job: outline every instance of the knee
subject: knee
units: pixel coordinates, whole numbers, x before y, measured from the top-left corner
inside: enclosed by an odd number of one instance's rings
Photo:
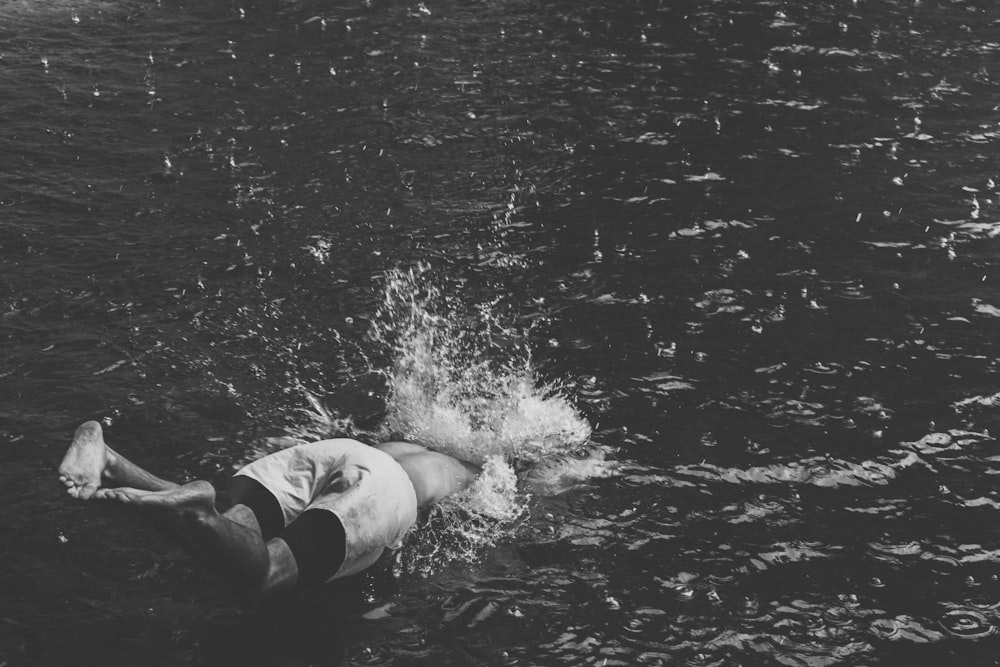
[[[294,558],[282,540],[275,539],[266,543],[267,559],[265,563],[262,558],[253,568],[245,568],[240,571],[232,571],[226,572],[236,595],[246,603],[251,604],[262,601],[284,591],[294,588],[298,580],[297,569]]]
[[[296,561],[286,542],[278,537],[267,542],[268,564],[266,571],[250,586],[255,597],[267,597],[279,592],[288,590],[294,587],[298,581],[298,569]]]

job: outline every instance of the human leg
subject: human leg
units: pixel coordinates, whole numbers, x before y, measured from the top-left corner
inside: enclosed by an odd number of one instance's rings
[[[266,541],[277,535],[285,525],[284,513],[276,497],[260,482],[246,475],[236,474],[230,480],[228,491],[232,506],[223,515],[228,519],[256,529]]]
[[[90,420],[77,428],[72,441],[58,469],[60,481],[64,484],[72,497],[83,500],[89,499],[103,486],[126,486],[147,491],[165,491],[177,488],[177,484],[158,477],[136,465],[106,445],[100,424]]]
[[[294,586],[297,580],[297,569],[293,555],[285,542],[280,539],[264,540],[257,525],[256,517],[243,505],[236,505],[223,516],[215,507],[215,489],[207,482],[199,480],[168,490],[150,491],[127,487],[100,489],[94,497],[118,502],[136,507],[150,517],[161,521],[165,531],[208,566],[234,581],[241,589],[252,594],[273,592]]]
[[[72,442],[59,467],[59,477],[71,496],[81,500],[100,499],[114,501],[135,507],[156,526],[178,541],[187,550],[231,578],[242,588],[252,592],[266,592],[294,585],[297,573],[294,560],[286,544],[280,540],[264,541],[256,515],[242,504],[235,505],[222,516],[215,507],[215,489],[206,481],[196,481],[182,485],[160,478],[133,463],[105,444],[99,423],[87,422],[77,429]]]

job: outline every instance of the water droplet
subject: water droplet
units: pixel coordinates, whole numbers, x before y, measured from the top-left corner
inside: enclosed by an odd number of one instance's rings
[[[393,661],[393,657],[389,652],[387,648],[381,647],[366,647],[357,652],[353,659],[348,659],[348,664],[361,665],[367,667],[374,667],[380,665],[389,664]]]
[[[612,610],[616,610],[620,609],[620,604],[618,600],[612,596],[607,596],[605,599],[605,603],[608,608]]]
[[[657,357],[673,358],[676,353],[676,342],[672,342],[668,344],[662,343],[657,344]]]
[[[878,577],[872,577],[869,581],[870,585],[875,588],[885,588],[885,583]]]
[[[746,618],[755,618],[759,616],[760,610],[759,602],[755,598],[746,597],[741,600],[738,612],[740,615]]]
[[[683,601],[687,601],[692,600],[695,596],[695,590],[688,586],[683,584],[679,584],[671,587],[671,591],[674,598]]]
[[[825,624],[821,615],[813,613],[804,613],[801,620],[803,627],[810,632],[815,632],[824,628]]]
[[[727,664],[732,664],[723,659],[716,658],[709,654],[705,653],[699,653],[686,661],[686,664],[692,667],[721,667]]]

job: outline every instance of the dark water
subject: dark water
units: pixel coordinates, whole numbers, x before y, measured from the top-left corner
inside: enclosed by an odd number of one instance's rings
[[[102,664],[447,665],[724,665],[996,664],[1000,595],[996,428],[1000,413],[998,258],[1000,7],[986,0],[499,2],[0,1],[0,665]],[[52,471],[78,422],[102,418],[111,442],[165,476],[221,480],[257,443],[302,421],[302,388],[321,396],[341,416],[370,428],[384,412],[385,383],[362,370],[392,364],[366,335],[389,270],[429,262],[436,281],[469,304],[491,303],[530,331],[534,363],[542,379],[561,379],[621,471],[557,496],[538,495],[517,534],[476,563],[444,565],[428,577],[381,573],[262,608],[242,607],[220,584],[126,514],[70,504]]]

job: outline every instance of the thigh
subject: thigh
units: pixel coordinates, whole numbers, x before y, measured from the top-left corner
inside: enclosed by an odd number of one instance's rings
[[[295,560],[298,571],[298,584],[305,585],[321,584],[333,578],[344,563],[346,551],[346,531],[339,517],[332,512],[323,509],[313,508],[305,511],[276,535],[287,544]]]
[[[239,513],[234,511],[237,505],[242,505],[249,509],[256,519],[262,537],[266,540],[273,538],[284,528],[285,523],[283,513],[279,503],[273,494],[258,481],[244,475],[237,475],[230,479],[229,490],[229,495],[233,508],[227,513],[235,513],[234,520],[242,524],[238,519]]]

